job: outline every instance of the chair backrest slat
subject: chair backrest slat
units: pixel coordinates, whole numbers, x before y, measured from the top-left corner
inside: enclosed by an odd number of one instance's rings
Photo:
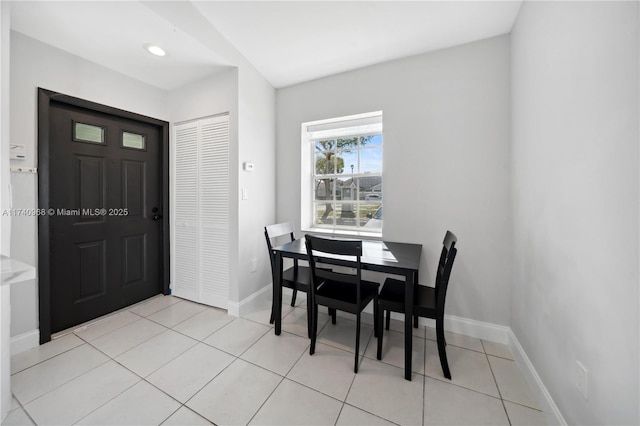
[[[445,237],[443,241],[443,245],[447,250],[448,252],[457,242],[457,238],[451,231],[447,231],[445,235]]]
[[[265,226],[265,236],[269,253],[269,256],[272,269],[272,273],[275,266],[275,257],[273,251],[273,241],[281,237],[289,235],[289,241],[294,241],[295,240],[293,223],[289,222],[284,222],[286,223],[282,223]],[[297,267],[297,261],[296,264]]]
[[[334,281],[339,282],[357,284],[358,282],[358,278],[356,274],[352,274],[336,272],[328,269],[316,268],[316,276],[321,279]]]
[[[457,242],[457,237],[448,230],[443,241],[443,246],[436,276],[435,290],[438,310],[440,312],[444,312],[444,307],[449,280],[455,258],[457,253],[457,249],[455,246]]]
[[[281,236],[294,233],[294,228],[292,222],[286,222],[265,226],[265,230],[268,234],[271,239],[274,239]]]
[[[357,303],[359,304],[361,300],[360,284],[361,280],[361,269],[362,241],[354,240],[344,240],[330,239],[305,235],[306,245],[313,281],[311,288],[312,295],[315,294],[316,288],[326,280],[341,283],[348,285],[356,285],[357,289]],[[317,263],[322,263],[321,254],[337,255],[353,257],[355,264],[356,273],[352,274],[337,272],[330,269],[317,268]]]
[[[343,240],[323,238],[306,235],[305,238],[310,237],[313,242],[313,249],[325,253],[337,255],[354,256],[361,256],[362,250],[362,242],[358,240]]]

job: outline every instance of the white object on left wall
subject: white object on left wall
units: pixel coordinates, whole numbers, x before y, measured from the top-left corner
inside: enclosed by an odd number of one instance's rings
[[[26,146],[24,145],[17,145],[11,144],[10,147],[10,159],[13,160],[18,160],[22,161],[27,160]]]
[[[230,203],[229,130],[229,115],[225,114],[173,125],[173,186],[172,197],[171,279],[172,293],[179,297],[213,306],[227,309],[229,300]]]

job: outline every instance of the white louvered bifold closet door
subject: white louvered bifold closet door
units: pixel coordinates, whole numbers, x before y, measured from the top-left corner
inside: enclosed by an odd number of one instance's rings
[[[174,207],[173,220],[172,291],[176,296],[226,309],[228,304],[229,266],[229,126],[228,114],[180,124],[174,126]]]

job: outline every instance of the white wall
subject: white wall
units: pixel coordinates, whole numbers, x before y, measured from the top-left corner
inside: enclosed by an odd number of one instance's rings
[[[237,142],[238,77],[238,68],[231,67],[227,70],[221,71],[201,80],[168,92],[168,103],[169,115],[171,123],[177,123],[227,112],[230,112],[230,143],[235,146]]]
[[[10,134],[10,106],[9,102],[10,84],[10,40],[11,36],[10,27],[10,2],[2,2],[0,15],[1,19],[0,26],[0,198],[0,212],[11,207],[10,192],[9,188],[10,184],[10,171],[9,156]],[[11,216],[3,214],[0,218],[0,253],[9,256],[10,252],[11,220]]]
[[[394,61],[279,90],[277,94],[277,221],[293,220],[300,227],[301,144],[300,137],[302,122],[382,110],[384,133],[384,239],[423,244],[420,283],[432,285],[445,231],[449,229],[458,235],[459,249],[448,295],[447,314],[508,326],[510,312],[511,238],[509,159],[510,84],[509,69],[509,36],[502,36],[450,49]]]
[[[12,164],[30,167],[37,167],[37,88],[41,87],[84,99],[168,121],[167,92],[128,77],[15,32],[11,32],[11,94],[10,99],[11,119],[11,143],[26,144],[28,159]],[[11,293],[11,302],[14,308],[10,333],[14,336],[38,329],[37,281],[33,280],[15,287]],[[11,246],[12,256],[26,263],[37,266],[37,220],[32,217],[14,217],[12,221],[12,237]],[[16,174],[12,178],[14,198],[20,208],[37,208],[37,175]]]
[[[263,233],[265,225],[273,222],[275,217],[275,90],[256,70],[238,50],[204,18],[210,13],[204,5],[186,2],[154,2],[150,7],[201,41],[227,63],[237,68],[237,144],[231,147],[231,172],[232,228],[230,267],[230,312],[238,313],[256,292],[270,283],[271,275]],[[255,163],[255,171],[251,173],[243,172],[242,165],[246,160]],[[240,195],[241,188],[246,188],[250,197],[242,201]],[[251,259],[257,260],[257,272],[250,272]]]
[[[524,2],[512,34],[512,94],[513,138],[512,161],[514,228],[514,268],[511,327],[562,413],[569,424],[639,424],[639,276],[638,272],[639,168],[639,39],[637,2]],[[588,400],[582,397],[576,387],[576,359],[588,369]]]
[[[229,214],[230,222],[230,254],[229,259],[230,267],[229,274],[230,284],[229,293],[230,301],[237,302],[237,268],[238,260],[236,255],[238,243],[237,239],[238,229],[238,197],[236,189],[238,185],[238,168],[237,164],[238,150],[238,68],[229,68],[229,69],[170,92],[169,97],[169,104],[171,124],[229,112],[229,139],[230,185],[229,202],[230,210]]]
[[[276,195],[276,170],[275,107],[276,91],[263,77],[250,67],[241,67],[240,71],[239,92],[240,139],[238,162],[239,171],[238,182],[238,195],[244,187],[249,197],[245,200],[238,196],[239,229],[238,240],[238,263],[236,268],[238,275],[238,291],[237,300],[242,301],[271,283],[271,268],[264,233],[264,226],[275,223]],[[244,171],[241,165],[245,162],[253,162],[254,172]],[[257,264],[256,270],[251,272],[251,263],[254,258]]]
[[[230,287],[231,301],[237,303],[270,283],[270,269],[261,228],[275,219],[275,90],[249,65],[241,61],[243,69],[239,78],[239,69],[234,67],[169,93],[125,76],[15,32],[11,32],[11,84],[12,142],[26,145],[28,160],[18,164],[32,168],[37,165],[37,86],[172,122],[178,122],[229,111],[232,171],[230,196],[232,209],[230,216],[232,220]],[[21,307],[13,312],[11,335],[15,336],[38,330],[38,294],[37,281],[22,284],[12,292],[12,305]],[[20,217],[13,220],[12,254],[18,259],[37,266],[37,222],[35,218]],[[37,204],[37,175],[16,174],[13,178],[16,208],[35,208]],[[240,152],[245,160],[251,159],[256,165],[256,172],[250,175],[241,171]],[[239,179],[250,191],[250,199],[241,204],[239,198]],[[259,267],[255,273],[249,273],[249,259],[256,258]]]
[[[173,123],[230,111],[230,194],[231,218],[229,312],[238,313],[241,302],[271,283],[270,266],[263,233],[265,225],[275,222],[275,89],[248,64],[242,65],[169,93],[170,116]],[[254,172],[245,172],[241,165],[248,161],[255,164]],[[249,196],[247,200],[242,200],[240,195],[242,187],[246,189]],[[253,259],[257,262],[256,272],[251,272],[250,267]]]
[[[10,44],[10,3],[3,1],[0,5],[0,213],[11,206],[9,187],[10,183],[9,146],[9,129],[10,121],[9,98]],[[10,347],[9,343],[11,316],[10,295],[10,286],[4,286],[0,283],[0,394],[0,423],[3,422],[11,406],[10,369]],[[0,219],[0,254],[10,256],[10,243],[11,217],[2,215]]]

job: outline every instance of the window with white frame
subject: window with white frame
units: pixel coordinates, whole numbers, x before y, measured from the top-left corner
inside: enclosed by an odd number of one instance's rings
[[[308,187],[303,189],[303,203],[307,204],[303,209],[303,223],[309,223],[309,228],[331,231],[360,231],[380,234],[382,230],[382,208],[383,154],[382,111],[377,112],[304,123],[302,127],[304,148],[302,157],[307,157],[308,167],[302,167],[308,181]]]

